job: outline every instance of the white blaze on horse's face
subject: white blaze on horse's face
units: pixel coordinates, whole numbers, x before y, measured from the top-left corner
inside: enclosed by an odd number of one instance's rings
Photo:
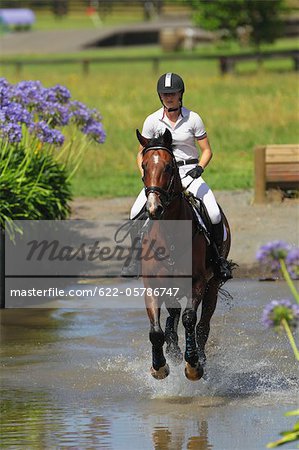
[[[146,206],[146,208],[151,218],[155,218],[158,217],[157,211],[161,212],[163,209],[159,196],[155,193],[150,193],[148,196]]]
[[[159,160],[159,155],[155,154],[153,156],[154,163],[157,164],[158,164]]]
[[[150,192],[147,198],[146,208],[148,212],[150,217],[154,218],[158,217],[161,212],[164,209],[160,200],[160,197],[154,192]],[[152,157],[152,162],[153,160],[155,166],[157,166],[159,162],[160,159],[158,154],[153,154]],[[153,172],[155,172],[154,169]]]

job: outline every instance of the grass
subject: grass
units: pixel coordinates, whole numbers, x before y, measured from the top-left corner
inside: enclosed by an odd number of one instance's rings
[[[213,189],[236,189],[251,188],[253,184],[253,149],[255,145],[266,144],[295,143],[298,139],[297,123],[298,119],[298,82],[297,75],[289,69],[288,62],[265,62],[261,68],[257,68],[255,63],[246,63],[238,65],[237,74],[224,77],[219,76],[217,63],[213,61],[174,61],[170,63],[163,62],[159,68],[159,73],[173,71],[181,74],[186,83],[184,103],[187,107],[196,111],[201,115],[205,123],[214,153],[214,158],[205,172],[205,179]],[[149,63],[120,64],[114,63],[92,65],[89,77],[83,78],[79,66],[74,65],[48,66],[25,66],[21,79],[40,79],[47,87],[59,83],[65,85],[71,90],[73,97],[101,111],[107,133],[107,141],[102,145],[90,147],[82,164],[73,181],[74,196],[135,196],[141,188],[141,180],[135,163],[138,144],[135,134],[135,128],[142,129],[143,120],[149,114],[161,106],[155,90],[157,77]],[[10,82],[17,82],[19,78],[11,67],[2,67],[2,76],[6,76]],[[158,48],[149,48],[142,53],[158,52]],[[143,49],[133,49],[131,53],[137,54]],[[109,55],[115,54],[110,50]]]
[[[143,21],[143,13],[141,8],[127,10],[115,12],[110,14],[103,14],[91,16],[85,13],[87,11],[70,12],[67,16],[55,17],[51,11],[36,12],[36,21],[33,27],[33,30],[38,30],[83,29],[101,28],[110,26],[125,25]]]

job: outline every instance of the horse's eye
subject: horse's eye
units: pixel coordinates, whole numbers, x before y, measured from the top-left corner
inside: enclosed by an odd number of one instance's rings
[[[166,173],[172,173],[172,165],[168,164],[166,164],[165,169],[164,169]]]

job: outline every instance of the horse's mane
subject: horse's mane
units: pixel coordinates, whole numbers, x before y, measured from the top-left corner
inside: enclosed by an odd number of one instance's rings
[[[168,148],[170,150],[173,152],[173,146],[168,143],[165,142],[164,134],[163,133],[159,133],[158,136],[151,138],[148,143],[143,150],[143,152],[147,150],[148,148],[153,147],[159,147],[159,146]]]

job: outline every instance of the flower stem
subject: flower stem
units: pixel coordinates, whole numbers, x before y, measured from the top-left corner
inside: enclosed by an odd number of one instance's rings
[[[282,273],[292,293],[297,303],[299,304],[299,294],[295,287],[293,282],[290,276],[288,271],[284,260],[283,259],[279,259]]]
[[[287,321],[284,317],[281,321],[282,324],[285,330],[291,346],[292,348],[296,359],[299,361],[299,352],[296,345],[294,338]]]

